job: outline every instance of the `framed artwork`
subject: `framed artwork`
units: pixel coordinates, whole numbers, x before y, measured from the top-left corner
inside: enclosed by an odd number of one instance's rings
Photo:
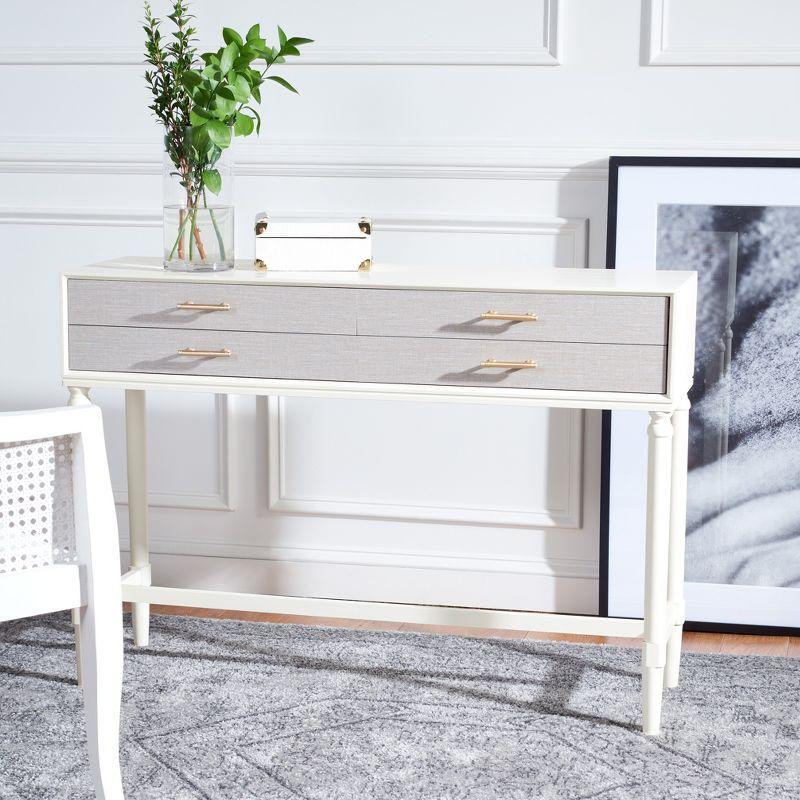
[[[753,632],[797,632],[800,627],[800,159],[760,158],[621,158],[610,159],[607,267],[624,270],[687,269],[698,270],[697,344],[690,414],[686,573],[687,626],[699,630],[743,630]],[[646,451],[641,433],[647,415],[604,411],[600,612],[612,616],[642,616]]]

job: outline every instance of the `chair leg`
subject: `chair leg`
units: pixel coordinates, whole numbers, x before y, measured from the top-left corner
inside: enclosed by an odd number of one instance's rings
[[[75,641],[76,662],[77,684],[80,688],[83,684],[82,675],[82,657],[81,653],[82,649],[80,617],[81,608],[74,608],[71,612]]]
[[[121,608],[98,607],[91,603],[81,609],[83,693],[87,726],[87,741],[90,764],[94,779],[98,800],[124,800],[121,780],[119,756],[119,731],[123,661],[123,641]]]

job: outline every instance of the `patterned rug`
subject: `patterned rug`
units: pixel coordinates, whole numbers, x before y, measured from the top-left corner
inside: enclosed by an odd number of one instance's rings
[[[796,800],[800,795],[800,660],[774,658],[685,655],[681,688],[666,693],[663,736],[649,739],[640,734],[638,651],[617,648],[235,622],[154,616],[150,648],[126,650],[121,766],[128,800],[485,800],[583,799],[604,800]],[[0,624],[0,797],[16,800],[82,800],[92,798],[85,757],[82,706],[74,678],[74,655],[68,614]]]

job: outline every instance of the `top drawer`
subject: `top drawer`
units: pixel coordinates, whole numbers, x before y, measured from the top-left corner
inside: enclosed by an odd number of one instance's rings
[[[191,282],[94,280],[73,278],[68,281],[68,320],[70,324],[216,330],[341,334],[355,335],[356,331],[356,307],[354,291],[349,289],[282,286],[262,286]],[[188,304],[207,305],[206,309],[179,306]]]
[[[429,291],[386,289],[364,289],[358,291],[358,333],[363,335],[461,338],[530,341],[556,341],[619,344],[665,345],[667,340],[668,314],[668,298],[664,296],[533,293],[511,293],[464,291]],[[481,317],[489,312],[499,315],[515,315],[532,318],[520,321]]]

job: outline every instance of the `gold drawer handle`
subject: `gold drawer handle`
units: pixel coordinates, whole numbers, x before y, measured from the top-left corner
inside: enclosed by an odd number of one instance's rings
[[[232,354],[228,348],[224,348],[220,350],[203,350],[192,348],[185,348],[178,351],[178,355],[183,356],[208,357],[230,357]]]
[[[481,362],[481,368],[496,368],[512,370],[519,369],[534,369],[537,367],[537,363],[532,360],[520,361],[504,361],[493,359],[488,359]]]
[[[225,302],[217,304],[203,304],[190,301],[185,301],[185,302],[177,304],[177,309],[184,310],[209,311],[227,311],[231,310],[230,304]]]
[[[494,310],[490,310],[481,314],[481,319],[492,320],[500,320],[522,322],[532,322],[538,320],[538,315],[534,313],[517,314],[509,313],[501,313]]]

